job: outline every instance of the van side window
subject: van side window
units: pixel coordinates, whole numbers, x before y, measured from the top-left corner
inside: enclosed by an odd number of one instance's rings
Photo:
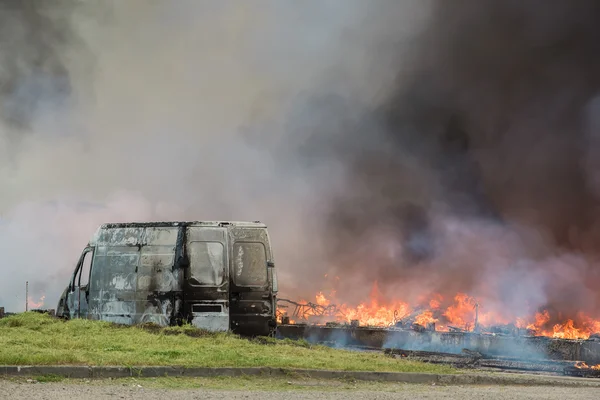
[[[219,286],[223,283],[225,271],[224,250],[223,244],[218,242],[209,242],[193,241],[188,244],[188,251],[190,266],[191,279],[198,285],[211,286]]]
[[[93,254],[93,251],[88,251],[85,255],[80,269],[78,275],[76,278],[76,286],[83,287],[88,285],[90,276],[91,266]]]
[[[235,268],[234,279],[237,286],[262,286],[266,284],[267,280],[267,267],[266,250],[264,244],[259,242],[238,242],[234,244],[233,259]]]

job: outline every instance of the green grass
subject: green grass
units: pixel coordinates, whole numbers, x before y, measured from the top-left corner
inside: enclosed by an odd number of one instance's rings
[[[380,354],[368,354],[310,345],[307,341],[278,340],[267,338],[248,340],[229,333],[210,333],[187,326],[162,328],[150,325],[137,327],[121,326],[99,321],[82,320],[62,321],[43,314],[30,312],[8,317],[0,320],[0,365],[120,365],[128,367],[146,365],[166,365],[208,367],[257,367],[261,366],[315,369],[328,369],[354,371],[385,371],[408,372],[453,373],[458,372],[451,367],[390,358]]]
[[[59,375],[49,374],[48,375],[44,375],[35,377],[34,379],[38,382],[46,383],[53,382],[60,382],[66,379],[65,378],[65,377]]]

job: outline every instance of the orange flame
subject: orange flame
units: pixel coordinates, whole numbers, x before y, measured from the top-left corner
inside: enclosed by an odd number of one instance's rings
[[[578,324],[576,325],[574,319],[568,319],[564,322],[555,324],[550,328],[547,326],[551,319],[549,312],[545,310],[542,312],[537,312],[532,323],[525,324],[527,329],[535,332],[536,335],[541,336],[546,336],[555,338],[570,339],[587,339],[594,333],[600,333],[600,321],[594,320],[580,313],[577,317]]]
[[[592,366],[587,365],[585,362],[576,362],[575,364],[575,368],[581,369],[585,369],[600,370],[600,364],[599,364]]]
[[[600,333],[600,320],[595,320],[581,313],[574,318],[565,320],[560,323],[549,324],[552,320],[549,310],[538,311],[532,318],[519,318],[509,317],[487,309],[474,298],[465,293],[459,293],[452,299],[445,300],[440,294],[435,294],[428,299],[420,299],[419,304],[429,306],[425,308],[421,307],[414,308],[406,302],[398,300],[391,301],[384,299],[379,292],[377,282],[375,282],[368,300],[355,306],[337,302],[333,290],[327,295],[322,292],[317,293],[314,303],[333,312],[325,316],[321,315],[320,323],[325,319],[332,322],[349,323],[356,319],[361,326],[375,326],[379,327],[392,326],[405,319],[425,327],[435,322],[435,329],[443,331],[453,327],[469,331],[478,328],[485,332],[484,328],[497,325],[512,325],[520,329],[527,329],[527,334],[567,339],[588,339],[593,333]],[[304,316],[289,315],[296,320],[318,315],[308,310]],[[300,304],[309,304],[305,300]]]
[[[427,310],[419,315],[415,318],[415,323],[420,325],[422,326],[426,326],[431,323],[435,323],[439,320],[433,317],[433,313],[431,310]]]
[[[330,304],[330,300],[327,299],[323,293],[319,292],[316,296],[316,303],[323,306],[329,306]]]
[[[429,302],[429,305],[431,309],[439,309],[443,300],[443,297],[440,295],[436,295],[436,297],[431,299]]]

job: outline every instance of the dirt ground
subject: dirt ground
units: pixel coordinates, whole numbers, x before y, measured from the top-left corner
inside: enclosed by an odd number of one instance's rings
[[[347,387],[302,388],[293,386],[289,389],[278,388],[271,391],[262,391],[251,389],[230,390],[197,388],[177,389],[145,387],[146,382],[132,383],[121,383],[106,381],[92,383],[74,383],[56,382],[38,383],[23,381],[0,380],[0,399],[43,399],[48,400],[71,399],[143,399],[147,400],[168,398],[185,400],[190,399],[232,399],[265,400],[286,398],[286,400],[307,399],[338,399],[342,400],[387,399],[459,399],[463,400],[476,399],[550,399],[570,400],[597,399],[599,389],[593,387],[581,388],[526,386],[450,386],[390,384],[352,389]]]

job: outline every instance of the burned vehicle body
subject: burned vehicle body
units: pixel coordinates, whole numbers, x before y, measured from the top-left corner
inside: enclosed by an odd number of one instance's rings
[[[65,318],[82,318],[107,321],[130,325],[149,322],[165,326],[179,325],[187,321],[196,327],[214,331],[231,331],[244,335],[272,335],[276,327],[276,307],[277,279],[267,227],[260,222],[160,222],[156,223],[122,223],[104,224],[98,229],[82,253],[69,283],[59,301],[56,315]]]

